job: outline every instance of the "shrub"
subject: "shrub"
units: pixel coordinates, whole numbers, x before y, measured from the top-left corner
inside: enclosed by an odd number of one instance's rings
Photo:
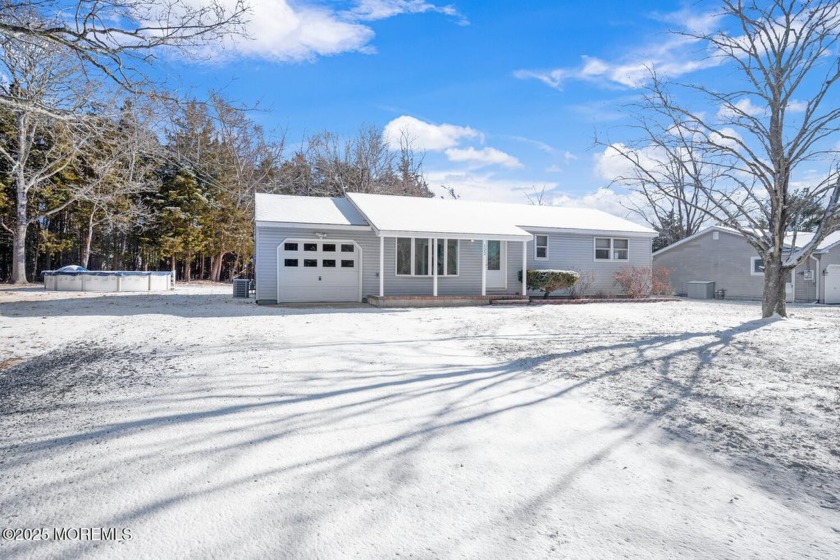
[[[670,280],[671,270],[666,268],[657,268],[652,271],[651,286],[651,290],[654,295],[663,296],[670,296],[672,293],[672,288]]]
[[[652,276],[650,267],[623,267],[614,274],[615,283],[619,285],[626,296],[632,298],[637,299],[649,297],[652,292]]]
[[[588,270],[579,273],[579,278],[578,282],[569,288],[569,296],[574,299],[579,299],[587,295],[591,290],[595,283],[596,275],[594,271]]]
[[[572,287],[578,282],[580,276],[576,271],[556,270],[527,270],[527,288],[530,290],[537,290],[543,292],[545,299],[552,292]],[[522,277],[521,269],[518,277],[521,282]]]

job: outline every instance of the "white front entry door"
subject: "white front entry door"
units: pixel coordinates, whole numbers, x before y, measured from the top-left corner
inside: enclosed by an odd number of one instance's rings
[[[840,265],[828,265],[826,268],[827,274],[823,277],[825,281],[825,303],[830,304],[836,304],[840,303]]]
[[[502,289],[506,288],[506,242],[497,240],[487,240],[487,262],[486,283],[487,289]]]

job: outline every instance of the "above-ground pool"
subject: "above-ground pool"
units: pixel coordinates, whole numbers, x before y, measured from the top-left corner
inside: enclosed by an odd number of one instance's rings
[[[57,291],[129,292],[165,291],[173,288],[172,272],[124,271],[97,271],[77,270],[73,271],[57,270],[43,272],[45,289]]]

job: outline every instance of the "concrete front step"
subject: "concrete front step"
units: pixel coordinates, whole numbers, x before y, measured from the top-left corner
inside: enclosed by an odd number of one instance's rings
[[[490,303],[493,305],[528,305],[531,301],[527,298],[512,298],[510,299],[492,299]]]

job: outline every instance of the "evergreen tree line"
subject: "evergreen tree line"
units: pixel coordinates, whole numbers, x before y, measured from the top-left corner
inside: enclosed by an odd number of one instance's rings
[[[13,280],[15,238],[24,237],[25,275],[30,282],[40,281],[40,272],[75,263],[93,270],[173,270],[179,280],[207,279],[217,281],[248,275],[253,254],[253,203],[255,192],[317,196],[340,196],[348,191],[417,196],[432,196],[422,173],[422,161],[405,141],[398,147],[388,142],[380,129],[365,126],[355,137],[343,139],[329,131],[312,135],[289,151],[283,135],[271,138],[249,115],[217,94],[208,100],[177,103],[146,98],[120,101],[119,110],[96,112],[97,106],[88,106],[83,121],[50,114],[33,115],[30,107],[22,111],[0,105],[0,156],[0,184],[0,281]],[[31,182],[24,204],[20,204],[21,177]],[[25,235],[21,236],[18,224],[25,224]]]

